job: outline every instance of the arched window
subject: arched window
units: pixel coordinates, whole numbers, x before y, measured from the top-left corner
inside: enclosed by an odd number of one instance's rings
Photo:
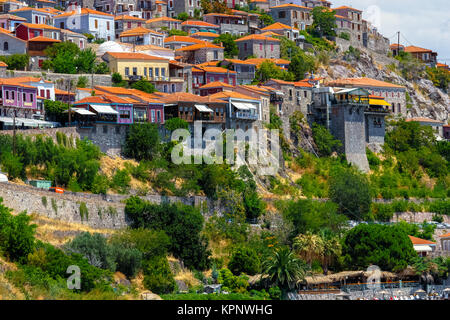
[[[6,51],[10,50],[9,49],[9,45],[8,42],[4,42],[3,50]]]

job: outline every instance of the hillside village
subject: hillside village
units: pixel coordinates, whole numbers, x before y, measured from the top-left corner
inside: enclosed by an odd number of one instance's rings
[[[38,227],[28,251],[0,256],[0,297],[44,296],[56,299],[161,299],[197,299],[201,293],[216,294],[222,299],[280,299],[299,300],[322,299],[384,299],[385,293],[370,293],[365,283],[372,273],[358,257],[365,254],[354,240],[366,232],[398,240],[395,246],[397,261],[378,260],[386,293],[399,300],[426,299],[415,291],[421,288],[444,297],[448,282],[450,243],[450,165],[450,67],[439,60],[439,52],[416,45],[392,42],[364,18],[362,8],[335,7],[331,1],[233,0],[94,0],[72,1],[30,0],[0,0],[0,170],[0,182],[10,181],[0,187],[0,213],[28,211]],[[244,130],[243,142],[264,129],[280,130],[280,169],[274,177],[258,175],[258,167],[244,156],[244,165],[232,171],[227,164],[175,166],[169,159],[175,144],[169,137],[176,128],[187,128],[193,138],[199,126],[202,134],[211,129],[223,134],[227,129]],[[90,276],[81,292],[49,290],[65,277],[39,263],[52,256],[61,258],[62,265],[89,260],[83,268]],[[304,266],[295,272],[295,283],[272,276],[268,263],[275,249]],[[17,268],[14,263],[25,262],[48,273],[44,285],[27,269]],[[109,257],[90,257],[83,242],[103,246]],[[4,288],[20,287],[19,274],[31,284],[26,293]],[[268,148],[272,152],[276,141],[267,139]],[[0,241],[0,253],[8,252]]]

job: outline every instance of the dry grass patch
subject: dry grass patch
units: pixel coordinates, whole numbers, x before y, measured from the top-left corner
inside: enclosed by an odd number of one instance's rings
[[[60,246],[72,239],[82,232],[99,233],[104,234],[106,237],[113,234],[117,231],[109,229],[96,229],[86,225],[77,223],[72,223],[48,218],[34,213],[32,216],[32,222],[37,225],[36,234],[36,238],[44,242],[47,242],[55,246]]]

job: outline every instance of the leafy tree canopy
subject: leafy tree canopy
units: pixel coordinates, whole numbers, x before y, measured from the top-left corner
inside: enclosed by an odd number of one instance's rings
[[[348,232],[345,237],[343,243],[343,252],[344,260],[347,266],[352,269],[364,270],[371,265],[376,265],[385,271],[398,271],[406,268],[413,258],[417,256],[410,239],[403,229],[396,226],[390,226],[374,224],[360,224]]]

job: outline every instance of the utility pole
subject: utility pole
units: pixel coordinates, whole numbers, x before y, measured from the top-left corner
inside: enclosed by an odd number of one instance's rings
[[[13,110],[13,154],[15,157],[16,153],[16,110],[15,108],[11,109]]]
[[[69,128],[71,125],[71,103],[70,105],[71,101],[70,96],[71,85],[71,81],[69,78],[68,89],[68,107],[69,123]]]
[[[397,55],[399,55],[400,51],[400,31],[398,31],[398,36],[397,51]]]

